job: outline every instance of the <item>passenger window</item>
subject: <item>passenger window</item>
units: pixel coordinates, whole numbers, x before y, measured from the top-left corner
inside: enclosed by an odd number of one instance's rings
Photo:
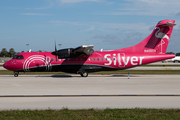
[[[93,61],[95,61],[95,58],[93,58]]]
[[[99,58],[97,58],[97,61],[99,61]]]
[[[103,61],[103,58],[101,58],[101,61]]]

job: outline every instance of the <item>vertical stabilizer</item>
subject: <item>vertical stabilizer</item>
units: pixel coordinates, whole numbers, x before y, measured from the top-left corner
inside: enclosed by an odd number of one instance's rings
[[[152,53],[165,54],[168,46],[171,35],[173,28],[176,24],[175,25],[175,20],[161,20],[163,21],[159,21],[152,33],[146,38],[138,44],[134,46],[122,49],[118,49],[120,50],[128,52],[139,52]]]
[[[167,47],[168,46],[171,35],[175,21],[173,20],[163,20],[159,22],[156,26],[152,34],[152,35],[149,40],[145,47],[144,53],[145,52],[149,50],[153,49],[158,53],[166,53]]]

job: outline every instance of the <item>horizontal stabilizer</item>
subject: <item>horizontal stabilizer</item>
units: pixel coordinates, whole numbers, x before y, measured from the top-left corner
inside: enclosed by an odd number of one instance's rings
[[[165,27],[172,27],[176,25],[176,24],[170,22],[166,22],[168,23],[157,26],[159,27],[163,26],[162,27],[164,26]]]

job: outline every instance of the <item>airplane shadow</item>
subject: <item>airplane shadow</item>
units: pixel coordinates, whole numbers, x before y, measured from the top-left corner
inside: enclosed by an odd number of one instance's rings
[[[59,74],[55,74],[53,75],[35,75],[36,78],[37,77],[44,77],[59,78],[93,78],[108,77],[121,77],[119,78],[127,77],[128,78],[128,75],[119,75],[121,74],[117,75],[119,74],[115,75],[117,74],[111,75],[97,75],[91,74],[87,77],[81,77],[80,75],[72,74],[61,74],[57,75]],[[19,75],[19,77],[33,77],[34,75],[33,76],[31,75]],[[9,76],[14,77],[13,75],[12,75],[1,75],[1,77],[11,77]],[[138,75],[130,75],[129,77],[141,77]]]
[[[77,77],[79,76],[66,75],[52,75],[49,77],[56,78],[60,78],[58,77],[63,78],[76,77]]]
[[[62,74],[64,75],[52,75],[47,77],[58,78],[73,78],[71,77],[75,78],[79,77],[80,78],[85,78],[87,77],[83,77],[75,75],[68,75]],[[87,78],[91,77],[89,78],[94,78],[97,77],[95,78],[100,77],[127,77],[129,76],[127,75],[89,75]],[[140,77],[136,75],[137,76],[133,75],[131,75],[128,77]]]
[[[112,75],[109,77],[127,77],[129,76],[127,75]],[[140,77],[137,75],[131,75],[129,77]]]
[[[78,77],[78,76],[69,75],[63,74],[60,75],[56,74],[54,75],[39,75],[35,77],[45,77],[58,78],[65,78]],[[30,75],[29,77],[31,77]]]

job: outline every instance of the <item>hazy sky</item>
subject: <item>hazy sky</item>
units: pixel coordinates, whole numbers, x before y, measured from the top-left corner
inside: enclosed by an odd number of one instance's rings
[[[29,48],[33,51],[43,50],[48,51],[54,51],[54,38],[57,44],[62,44],[61,48],[71,48],[77,47],[81,45],[94,45],[94,50],[99,50],[102,48],[105,50],[109,50],[122,48],[131,46],[137,44],[150,34],[155,26],[160,20],[167,19],[171,19],[176,20],[176,24],[177,24],[174,28],[167,51],[171,51],[176,53],[180,51],[180,0],[0,0],[0,51],[5,47],[8,51],[10,48],[14,48],[16,52],[24,51],[28,50],[26,44],[29,44]],[[60,47],[57,45],[58,49]]]

